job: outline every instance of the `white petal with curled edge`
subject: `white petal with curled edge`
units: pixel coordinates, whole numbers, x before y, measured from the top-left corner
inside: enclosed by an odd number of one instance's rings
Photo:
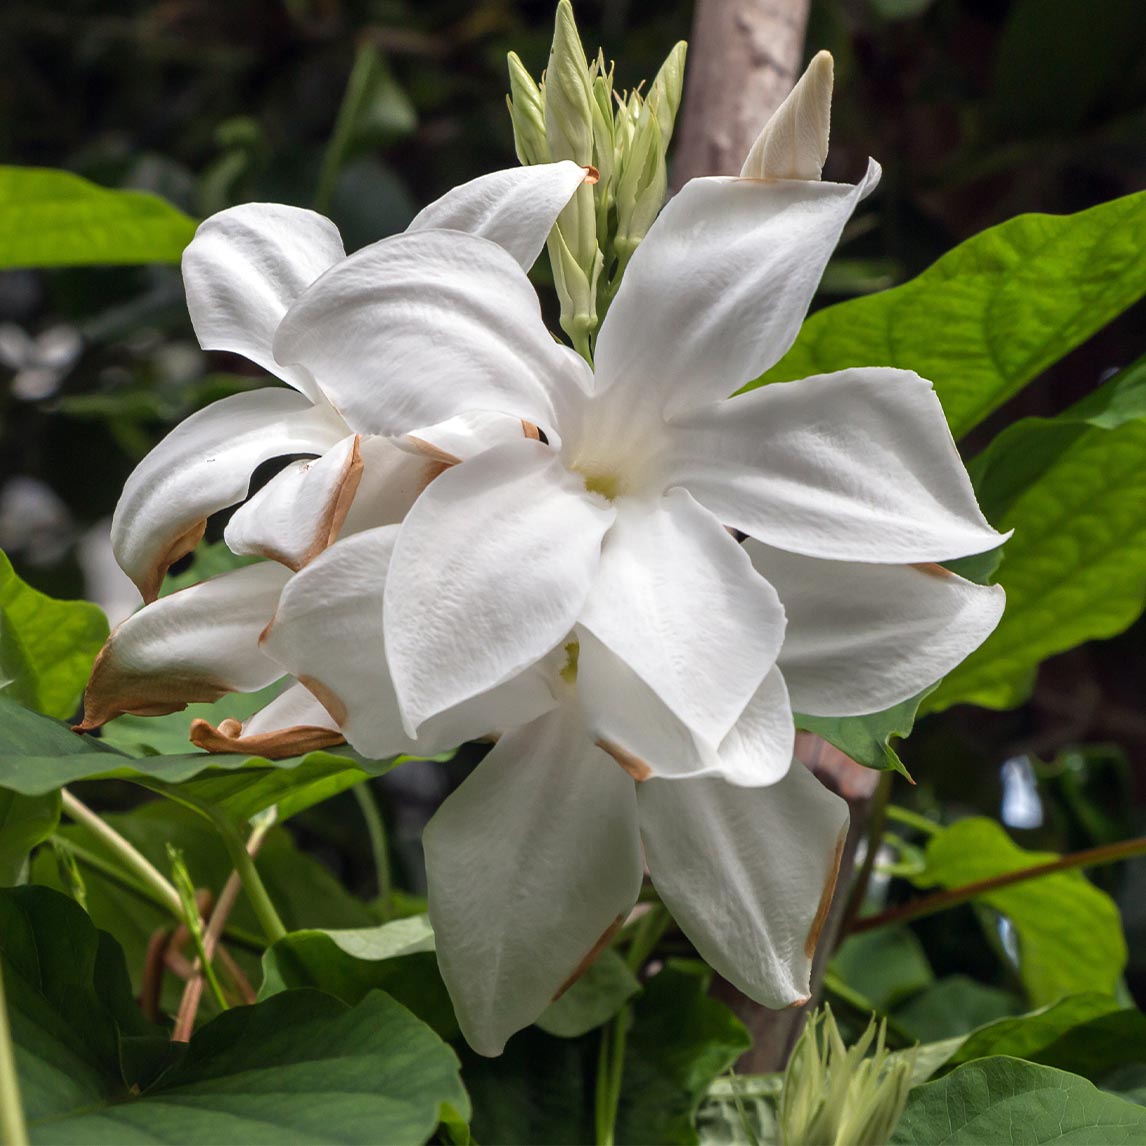
[[[506,169],[486,174],[454,188],[422,210],[408,226],[407,231],[442,229],[462,231],[488,239],[503,247],[527,272],[537,259],[558,216],[587,177],[587,169],[567,161]]]
[[[339,534],[359,484],[363,469],[358,436],[350,435],[319,458],[290,464],[247,501],[230,519],[224,533],[226,544],[235,554],[250,554],[268,557],[294,570],[301,568],[331,544]]]
[[[397,435],[483,408],[511,413],[544,427],[554,424],[551,388],[582,383],[545,327],[533,287],[515,260],[494,242],[458,232],[428,230],[391,237],[358,252],[333,267],[296,302],[279,327],[274,344],[276,359],[286,365],[301,365],[321,379],[323,390],[356,431]]]
[[[750,787],[772,784],[786,774],[792,757],[795,731],[787,692],[779,669],[771,669],[737,720],[716,749],[700,742],[640,677],[590,633],[579,627],[577,693],[591,737],[637,781],[659,776],[676,780],[716,775],[731,783]]]
[[[85,693],[82,731],[95,728],[123,712],[152,715],[178,711],[193,702],[214,701],[228,691],[254,692],[282,677],[282,669],[259,649],[259,636],[273,616],[283,586],[290,575],[289,570],[271,561],[244,567],[171,594],[144,607],[114,630],[97,658]]]
[[[788,554],[749,539],[744,546],[759,573],[774,585],[788,614],[789,628],[779,659],[796,710],[810,715],[849,716],[878,712],[909,698],[948,673],[985,640],[1001,618],[1006,600],[1003,587],[976,585],[936,565],[896,566],[827,561]]]
[[[714,517],[681,489],[658,500],[619,502],[617,521],[604,542],[598,574],[579,622],[631,667],[700,741],[714,749],[727,734],[775,662],[784,634],[784,612],[773,588],[753,571],[747,555]]]
[[[285,586],[274,622],[263,638],[263,648],[316,694],[338,722],[350,743],[364,755],[381,760],[400,753],[435,754],[469,740],[532,720],[555,703],[543,675],[530,671],[425,722],[414,740],[404,730],[386,658],[383,619],[384,588],[399,527],[391,526],[348,536],[325,551]]]
[[[362,469],[357,489],[352,500],[340,533],[343,537],[370,529],[396,524],[403,519],[417,498],[431,481],[449,468],[449,464],[399,446],[395,440],[375,435],[360,436],[359,447]]]
[[[540,440],[538,427],[514,415],[490,411],[474,411],[467,414],[459,415],[432,426],[419,428],[394,441],[404,449],[450,464],[465,460],[496,445],[528,438]],[[549,434],[550,444],[555,444]]]
[[[303,754],[343,743],[345,739],[337,724],[314,695],[300,684],[293,684],[242,724],[232,718],[224,719],[216,728],[199,717],[191,722],[189,740],[197,746],[213,753],[241,753],[276,759]]]
[[[727,784],[720,779],[652,780],[637,787],[642,837],[652,882],[682,931],[717,972],[752,999],[772,1009],[800,1005],[809,999],[812,956],[834,891],[849,816],[846,802],[826,789],[802,764],[794,760],[785,778],[767,788],[747,789]]]
[[[599,334],[595,353],[597,390],[616,389],[618,402],[644,401],[670,417],[727,397],[779,361],[794,342],[827,261],[856,205],[878,180],[879,168],[873,162],[859,185],[798,181],[765,182],[727,177],[693,178],[665,207],[632,258]]]
[[[318,397],[315,382],[305,371],[281,368],[271,352],[274,333],[286,310],[309,285],[346,254],[337,228],[327,219],[311,211],[278,204],[251,203],[227,209],[205,220],[184,252],[182,265],[188,308],[202,348],[239,353],[313,398]]]
[[[942,561],[995,548],[1006,540],[985,520],[931,384],[910,371],[885,368],[858,368],[763,387],[696,412],[678,421],[673,477],[721,520],[776,548],[830,559],[893,564]]]
[[[588,965],[634,905],[643,879],[633,783],[586,738],[577,718],[562,708],[504,736],[477,769],[434,815],[423,836],[429,887],[429,912],[436,939],[438,961],[466,1041],[481,1055],[498,1055],[511,1035],[533,1021],[556,995]]]
[[[388,659],[409,734],[425,719],[507,681],[564,641],[578,617],[597,572],[602,539],[616,515],[605,500],[589,494],[550,447],[529,440],[500,446],[445,472],[426,489],[404,522],[396,544],[385,596],[385,628]]]
[[[300,452],[321,454],[347,435],[347,428],[330,408],[313,406],[305,397],[287,390],[269,388],[226,397],[187,418],[158,443],[129,476],[113,516],[111,538],[117,561],[138,587],[147,602],[155,599],[167,567],[199,543],[208,516],[245,498],[253,470],[263,461]]]

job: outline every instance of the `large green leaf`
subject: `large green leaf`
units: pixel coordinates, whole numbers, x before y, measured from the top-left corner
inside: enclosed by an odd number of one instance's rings
[[[0,552],[0,694],[52,716],[68,717],[75,711],[95,657],[108,634],[106,618],[98,607],[87,602],[55,600],[26,585],[16,574],[6,556]]]
[[[891,1142],[914,1146],[995,1143],[1072,1143],[1081,1146],[1115,1146],[1146,1141],[1146,1109],[1100,1090],[1087,1080],[1065,1072],[1007,1057],[993,1057],[966,1064],[943,1078],[914,1089]]]
[[[909,928],[902,926],[884,928],[851,936],[838,949],[832,959],[831,971],[850,987],[865,997],[875,1009],[883,1012],[932,985],[935,977],[919,939]]]
[[[915,279],[891,290],[831,306],[808,318],[791,350],[761,381],[784,381],[855,366],[890,366],[911,369],[933,381],[955,436],[963,435],[1025,385],[1146,293],[1146,247],[1138,240],[1146,223],[1146,193],[1137,193],[1070,216],[1023,215],[978,234],[953,249]]]
[[[25,796],[0,788],[0,887],[10,886],[19,882],[30,852],[52,834],[59,822],[61,799],[58,792],[32,797]]]
[[[1066,994],[1090,990],[1114,992],[1128,957],[1117,905],[1077,870],[1055,873],[983,894],[977,901],[1008,917],[1015,930],[1019,948],[1019,973],[1030,1000],[1037,1005],[1052,1002]],[[1033,867],[1059,858],[1053,853],[1029,852],[1016,845],[996,821],[972,816],[932,835],[926,846],[924,870],[909,876],[917,886],[952,888],[968,885],[1008,872]]]
[[[66,266],[104,264],[177,263],[185,246],[194,235],[196,222],[162,199],[147,193],[106,189],[68,172],[41,168],[0,166],[0,268]]]
[[[468,1117],[469,1106],[454,1054],[432,1031],[387,995],[374,991],[354,1007],[315,991],[291,991],[254,1006],[229,1010],[196,1033],[180,1058],[165,1038],[150,1040],[153,1031],[135,1010],[119,950],[71,901],[43,888],[22,888],[0,893],[0,944],[18,1073],[33,1143],[299,1142],[418,1143],[426,1142],[447,1107]]]
[[[895,770],[911,781],[910,775],[892,745],[893,740],[905,738],[911,733],[921,703],[931,690],[929,689],[881,712],[857,717],[817,717],[795,714],[797,728],[819,735],[856,762],[878,770]]]
[[[640,985],[622,957],[613,948],[608,948],[591,964],[584,974],[545,1010],[537,1021],[537,1025],[550,1034],[565,1038],[575,1038],[601,1026],[619,1012],[626,1002],[639,991]]]
[[[1022,1011],[1022,1000],[1012,992],[984,985],[964,975],[954,975],[943,978],[894,1009],[894,1018],[898,1029],[924,1043],[963,1035],[996,1020],[1015,1015]]]
[[[1039,661],[1090,639],[1114,636],[1136,620],[1146,603],[1146,362],[1143,358],[1073,408],[1053,419],[1027,418],[1006,428],[970,466],[983,510],[1000,529],[1015,531],[1004,547],[996,578],[1007,590],[1007,607],[1001,622],[985,643],[947,676],[923,707],[934,711],[962,701],[1001,709],[1022,702],[1030,690]]]
[[[127,756],[96,738],[77,736],[66,725],[28,711],[0,696],[0,786],[27,796],[43,795],[80,780],[118,778],[145,784],[156,782],[176,785],[189,797],[212,804],[238,820],[246,819],[274,804],[284,819],[371,776],[384,774],[407,758],[400,757],[387,761],[369,761],[348,750],[312,752],[304,756],[273,760],[252,756],[195,752],[173,756]]]

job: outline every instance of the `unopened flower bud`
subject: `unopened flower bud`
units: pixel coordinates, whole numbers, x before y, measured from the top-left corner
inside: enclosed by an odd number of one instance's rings
[[[508,67],[511,93],[507,99],[514,134],[515,148],[518,159],[524,165],[532,165],[551,161],[546,133],[544,106],[540,89],[516,53],[511,51],[508,56]]]
[[[684,78],[684,70],[687,47],[685,41],[680,41],[674,47],[662,65],[650,88],[646,101],[656,115],[662,151],[666,151],[673,135],[675,120],[681,102]]]
[[[557,10],[554,35],[544,82],[545,125],[551,158],[555,161],[569,159],[583,166],[593,165],[593,100],[586,57],[576,25],[570,0],[561,0]]]
[[[819,180],[828,151],[833,73],[833,61],[830,52],[819,51],[789,95],[771,117],[752,147],[742,169],[741,176],[759,179]]]
[[[652,106],[633,93],[627,114],[636,116],[631,137],[622,157],[616,194],[617,228],[615,243],[619,256],[625,261],[647,232],[663,205],[667,189],[667,169],[658,118]]]

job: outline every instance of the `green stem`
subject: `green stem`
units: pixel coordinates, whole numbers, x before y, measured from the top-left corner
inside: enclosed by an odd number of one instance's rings
[[[176,918],[182,920],[183,916],[182,905],[177,891],[141,853],[101,818],[66,789],[61,789],[62,810],[75,822],[84,826],[119,858],[125,867],[132,871],[153,894],[157,901]]]
[[[17,1074],[4,988],[4,972],[0,967],[0,1142],[5,1146],[27,1146],[28,1138]]]
[[[1104,865],[1146,854],[1146,836],[1077,852],[1046,863],[1005,873],[966,885],[938,892],[859,920],[852,927],[853,934],[885,926],[909,922],[962,904],[1008,886],[1073,869]]]
[[[389,919],[392,914],[392,880],[385,826],[368,780],[364,781],[351,789],[358,804],[367,828],[376,875],[379,899],[384,918]]]
[[[908,809],[895,805],[887,804],[884,811],[887,819],[912,827],[930,836],[935,834],[942,830],[942,825]]]
[[[346,159],[362,104],[369,90],[378,61],[377,49],[369,41],[359,44],[353,66],[337,116],[332,136],[324,154],[314,201],[314,209],[323,214],[328,214],[340,171]]]

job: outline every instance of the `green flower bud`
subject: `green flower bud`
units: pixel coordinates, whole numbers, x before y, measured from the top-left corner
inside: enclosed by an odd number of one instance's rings
[[[626,109],[626,115],[631,123],[636,112],[628,143],[622,155],[616,193],[617,227],[615,246],[623,265],[647,232],[663,205],[667,189],[667,168],[658,117],[652,106],[634,92]]]
[[[508,55],[508,66],[511,94],[506,98],[513,127],[516,154],[521,165],[532,165],[551,161],[546,135],[544,107],[541,90],[521,61],[517,54],[511,51]]]
[[[666,152],[672,137],[675,121],[682,97],[687,43],[681,40],[674,47],[662,65],[652,84],[646,101],[653,110],[657,118],[662,150]]]
[[[594,98],[591,90],[588,64],[576,25],[570,0],[561,0],[557,10],[554,35],[544,82],[545,124],[551,158],[555,161],[569,159],[583,166],[593,165],[593,114]]]
[[[877,1028],[873,1020],[860,1040],[850,1048],[845,1047],[829,1007],[825,1007],[808,1022],[793,1052],[785,1073],[779,1108],[780,1139],[784,1146],[881,1146],[888,1141],[902,1114],[911,1087],[916,1050],[891,1055],[884,1046],[886,1019]],[[875,1047],[871,1057],[865,1057],[874,1040]]]

